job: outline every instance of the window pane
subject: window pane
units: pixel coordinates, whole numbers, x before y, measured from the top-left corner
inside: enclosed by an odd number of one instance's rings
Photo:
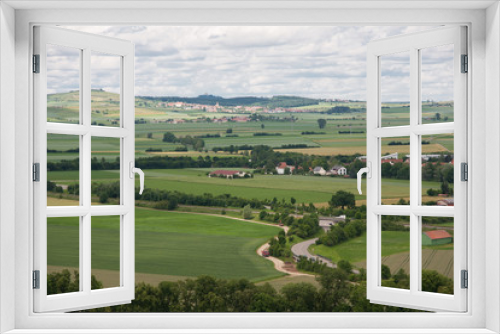
[[[47,218],[47,295],[80,291],[79,281],[80,245],[80,217],[59,217],[57,218]]]
[[[410,102],[410,58],[409,51],[381,56],[380,59],[380,73],[381,77],[380,81],[381,111],[381,122],[382,126],[401,126],[410,124],[409,116],[410,110],[409,106]]]
[[[454,243],[453,239],[454,231],[454,219],[450,217],[422,217],[422,291],[449,294],[454,294],[453,282],[454,270]]]
[[[76,206],[80,205],[79,198],[79,149],[80,143],[79,136],[73,135],[47,134],[47,206]]]
[[[121,216],[92,216],[92,222],[91,245],[91,257],[92,275],[96,278],[92,280],[92,289],[96,289],[114,287],[120,287],[120,223]],[[102,284],[97,283],[96,280]]]
[[[400,137],[398,138],[386,138],[382,139],[382,143],[381,150],[382,154],[381,161],[381,203],[385,205],[390,205],[394,204],[403,205],[408,205],[410,197],[410,161],[408,157],[410,150],[410,137]]]
[[[454,134],[445,134],[422,136],[422,203],[424,205],[454,206],[454,161],[453,157],[454,138]]]
[[[92,137],[91,141],[92,151],[92,168],[91,174],[92,182],[92,202],[102,204],[111,204],[116,205],[120,204],[120,139],[118,138]]]
[[[422,123],[453,122],[454,116],[454,86],[454,45],[444,45],[420,50],[421,60],[421,88],[422,110]]]
[[[381,216],[381,247],[382,265],[381,278],[382,286],[403,289],[409,289],[410,279],[410,239],[409,216]]]
[[[91,117],[92,125],[105,126],[120,126],[120,101],[121,79],[121,57],[119,56],[100,53],[93,51],[91,57],[91,106],[92,112]]]
[[[81,50],[55,45],[46,44],[47,60],[46,59],[47,72],[47,122],[70,123],[80,123],[80,70],[81,62],[80,58]]]

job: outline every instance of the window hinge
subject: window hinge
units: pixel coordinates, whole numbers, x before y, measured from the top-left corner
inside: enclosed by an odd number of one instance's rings
[[[33,173],[32,178],[34,182],[39,182],[40,180],[40,164],[38,163],[34,163],[32,173]]]
[[[461,57],[461,73],[468,73],[468,55],[462,54]]]
[[[33,283],[32,285],[33,289],[40,289],[40,271],[38,270],[34,270],[32,276],[33,274],[32,280],[33,278]]]
[[[33,57],[33,65],[32,63],[33,69],[33,73],[40,73],[40,55],[36,54],[34,54]]]
[[[468,287],[468,271],[466,270],[461,270],[461,288],[463,289],[467,289]]]
[[[461,181],[468,181],[468,164],[466,163],[461,163]]]

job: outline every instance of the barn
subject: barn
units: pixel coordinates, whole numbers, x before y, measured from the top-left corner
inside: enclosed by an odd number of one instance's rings
[[[447,231],[443,230],[435,230],[431,231],[427,231],[422,233],[422,245],[441,245],[446,244],[453,243],[453,238]]]

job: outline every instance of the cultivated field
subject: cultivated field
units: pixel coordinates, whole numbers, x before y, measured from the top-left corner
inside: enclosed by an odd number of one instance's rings
[[[387,231],[382,231],[382,263],[386,265],[391,269],[391,273],[395,274],[399,269],[403,268],[408,275],[409,272],[409,232]],[[337,262],[343,259],[351,262],[357,267],[366,268],[366,235],[352,239],[333,247],[329,247],[322,245],[312,245],[309,249],[314,253],[330,258],[333,262]],[[423,246],[422,253],[423,260],[422,265],[423,269],[435,270],[438,272],[451,278],[453,277],[453,243],[448,245],[432,246]]]
[[[136,269],[137,277],[145,277],[148,281],[162,279],[158,276],[140,276],[144,274],[167,275],[166,280],[172,280],[175,275],[180,279],[202,275],[210,275],[220,278],[246,278],[253,281],[269,280],[283,275],[275,270],[272,263],[257,255],[255,251],[258,247],[277,234],[281,229],[277,227],[258,224],[220,217],[142,209],[136,208],[135,234],[136,242]],[[119,225],[116,220],[108,217],[92,217],[92,268],[98,270],[94,273],[100,281],[99,275],[108,282],[113,282],[112,274],[119,270],[119,238]],[[78,222],[71,218],[50,218],[48,228],[48,265],[69,268],[78,268]]]

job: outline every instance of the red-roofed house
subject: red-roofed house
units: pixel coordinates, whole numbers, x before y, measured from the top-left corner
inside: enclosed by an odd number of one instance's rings
[[[424,232],[422,234],[422,245],[439,245],[448,244],[453,242],[453,238],[447,231],[443,230],[432,230],[434,231],[430,231]]]
[[[276,168],[276,171],[278,175],[283,175],[285,174],[285,170],[287,167],[290,171],[291,174],[292,172],[295,168],[294,166],[287,165],[287,163],[285,162],[280,162]]]

